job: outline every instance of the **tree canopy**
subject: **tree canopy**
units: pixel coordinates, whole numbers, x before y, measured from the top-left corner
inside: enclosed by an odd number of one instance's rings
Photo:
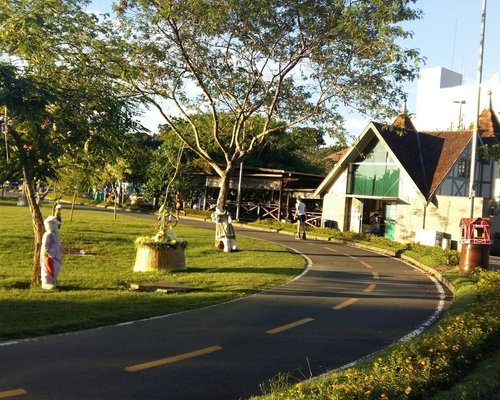
[[[420,60],[417,50],[403,48],[397,43],[412,34],[402,28],[401,23],[419,17],[420,12],[412,7],[414,0],[303,1],[207,0],[121,0],[116,9],[120,16],[120,28],[129,40],[122,44],[120,58],[113,59],[113,65],[118,65],[123,81],[148,104],[158,109],[169,126],[188,147],[212,166],[222,179],[219,202],[224,205],[229,174],[236,164],[254,151],[274,132],[294,126],[305,126],[312,123],[326,131],[339,131],[342,120],[338,107],[349,106],[374,116],[385,115],[398,106],[403,95],[401,88],[402,81],[415,78]],[[222,165],[213,158],[204,138],[208,135],[225,157]],[[205,131],[195,116],[209,112],[211,129]],[[262,123],[249,129],[249,124],[253,116],[260,116]],[[183,123],[171,117],[174,111]]]
[[[42,216],[35,197],[35,182],[54,177],[64,155],[76,156],[90,139],[103,142],[115,141],[125,132],[134,128],[133,116],[135,107],[134,98],[122,91],[122,87],[107,71],[105,66],[97,61],[94,48],[99,48],[100,41],[109,41],[110,33],[114,32],[110,23],[100,22],[97,17],[86,13],[81,4],[89,3],[75,0],[8,0],[0,2],[0,105],[3,131],[6,135],[5,145],[12,156],[9,165],[17,164],[23,175],[24,185],[33,219],[35,239],[33,283],[40,282],[39,250],[44,229]]]

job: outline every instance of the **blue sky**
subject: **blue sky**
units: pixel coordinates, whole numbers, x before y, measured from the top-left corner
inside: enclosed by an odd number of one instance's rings
[[[422,67],[444,67],[462,73],[464,77],[464,84],[476,83],[480,37],[480,27],[482,7],[482,0],[417,0],[416,7],[422,9],[424,14],[422,19],[407,23],[404,27],[414,32],[414,37],[404,42],[405,47],[417,48],[426,59],[426,64]],[[487,80],[489,75],[500,71],[500,51],[497,40],[500,36],[500,24],[497,23],[500,18],[500,0],[488,0],[485,37],[483,69],[483,80]],[[345,112],[346,128],[353,134],[357,136],[367,124],[367,118],[354,113]],[[410,112],[415,112],[416,91],[416,81],[405,85],[408,95],[408,108]],[[89,9],[105,12],[110,12],[111,0],[94,0]]]

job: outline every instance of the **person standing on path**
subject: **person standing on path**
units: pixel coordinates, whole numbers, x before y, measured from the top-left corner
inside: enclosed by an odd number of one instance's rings
[[[296,205],[296,211],[295,215],[297,220],[297,235],[298,239],[306,239],[305,227],[306,215],[306,207],[302,200],[300,196],[298,196],[296,200],[297,200]]]
[[[176,191],[175,199],[176,215],[177,219],[179,219],[180,213],[180,212],[184,210],[183,205],[183,200],[179,190]],[[185,211],[184,214],[185,215],[186,215]]]

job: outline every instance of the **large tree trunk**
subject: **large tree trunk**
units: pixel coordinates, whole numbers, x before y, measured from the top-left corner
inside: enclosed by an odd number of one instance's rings
[[[28,203],[32,218],[34,237],[33,269],[32,272],[31,285],[36,286],[41,284],[41,274],[40,255],[44,229],[43,217],[39,205],[36,200],[35,181],[33,172],[26,153],[19,133],[14,130],[10,130],[16,147],[19,153],[20,160],[24,179],[23,186],[24,192],[27,198]]]
[[[41,274],[40,255],[43,235],[44,233],[44,228],[43,217],[39,205],[37,204],[33,178],[32,180],[28,179],[25,172],[23,174],[25,178],[24,187],[29,207],[32,217],[34,236],[34,243],[33,266],[31,282],[32,287],[41,284]]]
[[[217,206],[221,207],[222,209],[226,209],[226,204],[227,198],[229,191],[229,187],[231,171],[226,170],[221,176],[220,183],[220,188],[217,202]]]

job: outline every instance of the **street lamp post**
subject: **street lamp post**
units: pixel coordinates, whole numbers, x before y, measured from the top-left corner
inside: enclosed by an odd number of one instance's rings
[[[453,103],[459,104],[459,113],[458,124],[458,128],[459,130],[464,128],[463,124],[463,120],[462,109],[463,104],[467,104],[465,100],[461,100],[459,101],[453,101]]]
[[[242,180],[243,166],[243,162],[240,163],[239,177],[237,195],[237,201],[236,216],[236,220],[239,221],[240,212],[241,202],[241,190]]]

